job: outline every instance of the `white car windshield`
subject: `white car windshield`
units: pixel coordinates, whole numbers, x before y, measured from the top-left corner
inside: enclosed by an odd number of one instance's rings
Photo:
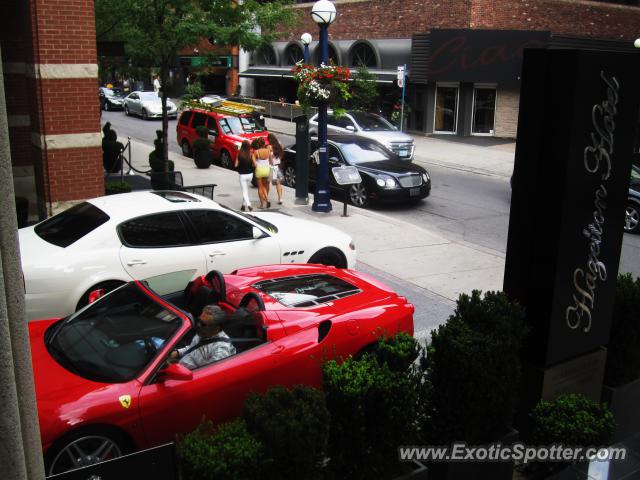
[[[339,146],[348,163],[354,164],[390,160],[392,159],[390,153],[380,145],[374,142],[369,142],[362,140],[361,140],[350,143],[343,143]]]
[[[380,115],[362,112],[350,112],[351,115],[362,130],[367,131],[380,131],[397,130],[395,126],[393,125]]]
[[[158,102],[161,100],[157,93],[153,92],[140,92],[139,95],[141,100],[146,101],[153,101]]]

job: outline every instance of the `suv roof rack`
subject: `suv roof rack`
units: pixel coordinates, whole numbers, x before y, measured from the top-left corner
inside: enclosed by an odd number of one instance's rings
[[[192,100],[183,102],[182,107],[184,108],[199,109],[234,116],[249,114],[256,112],[264,112],[265,108],[261,106],[253,105],[225,100],[218,101],[213,103],[206,103],[199,100]]]

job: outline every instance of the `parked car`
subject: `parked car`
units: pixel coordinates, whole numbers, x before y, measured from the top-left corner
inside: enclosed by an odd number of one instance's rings
[[[631,175],[626,212],[624,231],[630,233],[640,233],[640,167],[637,163],[633,163],[631,173]]]
[[[207,127],[212,141],[211,146],[214,158],[218,160],[221,166],[225,168],[232,168],[243,140],[251,141],[255,138],[262,137],[266,143],[268,133],[266,129],[252,114],[246,114],[230,115],[197,109],[183,111],[176,127],[177,137],[177,142],[181,147],[183,155],[191,158],[193,154],[193,144],[197,136],[196,128],[203,125]]]
[[[124,94],[121,89],[115,88],[111,89],[106,87],[99,87],[99,94],[100,108],[107,111],[116,110],[122,110],[124,107]]]
[[[348,111],[345,115],[338,117],[334,116],[332,111],[328,111],[328,116],[327,129],[329,134],[344,134],[355,133],[361,136],[373,139],[381,143],[398,155],[401,160],[411,161],[414,157],[414,139],[409,135],[400,131],[392,124],[383,117],[377,114],[358,111]],[[312,135],[317,135],[317,114],[310,119],[310,131]]]
[[[275,265],[243,269],[224,276],[216,272],[187,286],[193,271],[179,271],[143,281],[129,282],[67,318],[29,322],[29,327],[35,387],[47,476],[118,457],[126,453],[174,441],[177,434],[191,432],[204,417],[216,423],[228,421],[241,413],[245,399],[252,392],[262,393],[272,386],[292,387],[299,384],[322,388],[322,359],[341,359],[365,351],[382,336],[403,332],[412,335],[414,306],[380,282],[359,272],[315,265]],[[198,312],[209,303],[216,303],[230,315],[224,330],[237,351],[233,355],[193,370],[169,359],[173,351],[188,344],[195,330]]]
[[[98,288],[110,290],[127,281],[144,278],[180,269],[193,269],[199,275],[213,269],[229,272],[238,268],[273,263],[317,263],[353,268],[356,260],[356,249],[351,237],[335,228],[312,221],[306,221],[276,212],[244,213],[232,210],[205,197],[185,192],[159,191],[141,191],[95,198],[77,205],[36,225],[18,230],[25,286],[27,315],[29,319],[68,315],[87,304],[90,292]]]
[[[126,115],[139,115],[145,120],[152,118],[162,118],[162,103],[161,99],[156,92],[150,91],[134,91],[125,97],[124,102],[124,110]],[[177,118],[177,106],[172,102],[167,99],[167,114],[169,118]]]
[[[431,181],[428,171],[421,166],[401,160],[383,145],[371,139],[357,135],[329,135],[328,140],[329,176],[329,187],[334,192],[343,192],[343,187],[337,184],[331,172],[331,168],[344,165],[357,167],[362,179],[361,183],[348,186],[348,197],[353,206],[366,207],[372,201],[416,201],[428,197],[431,189]],[[296,144],[286,147],[282,166],[286,185],[295,188],[296,174]],[[319,145],[316,137],[310,140],[311,153],[309,172],[310,181],[314,183],[317,177],[317,152]]]

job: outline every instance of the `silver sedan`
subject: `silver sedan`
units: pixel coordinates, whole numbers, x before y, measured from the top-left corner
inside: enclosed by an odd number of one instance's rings
[[[150,91],[136,91],[129,94],[124,100],[124,110],[126,115],[136,114],[140,116],[144,119],[154,118],[158,118],[162,117],[162,106],[161,99],[156,92]],[[177,106],[172,102],[167,99],[167,114],[169,118],[177,118]]]

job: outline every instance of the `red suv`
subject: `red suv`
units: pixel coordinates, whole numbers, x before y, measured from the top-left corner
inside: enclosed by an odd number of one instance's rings
[[[183,155],[191,157],[193,153],[193,142],[197,138],[196,127],[205,125],[209,131],[209,137],[212,141],[212,149],[214,158],[219,160],[220,165],[225,168],[232,168],[242,142],[246,139],[251,142],[254,138],[262,137],[267,141],[268,132],[252,115],[248,114],[229,115],[215,112],[197,109],[190,109],[183,111],[177,124],[177,142],[181,146]]]

